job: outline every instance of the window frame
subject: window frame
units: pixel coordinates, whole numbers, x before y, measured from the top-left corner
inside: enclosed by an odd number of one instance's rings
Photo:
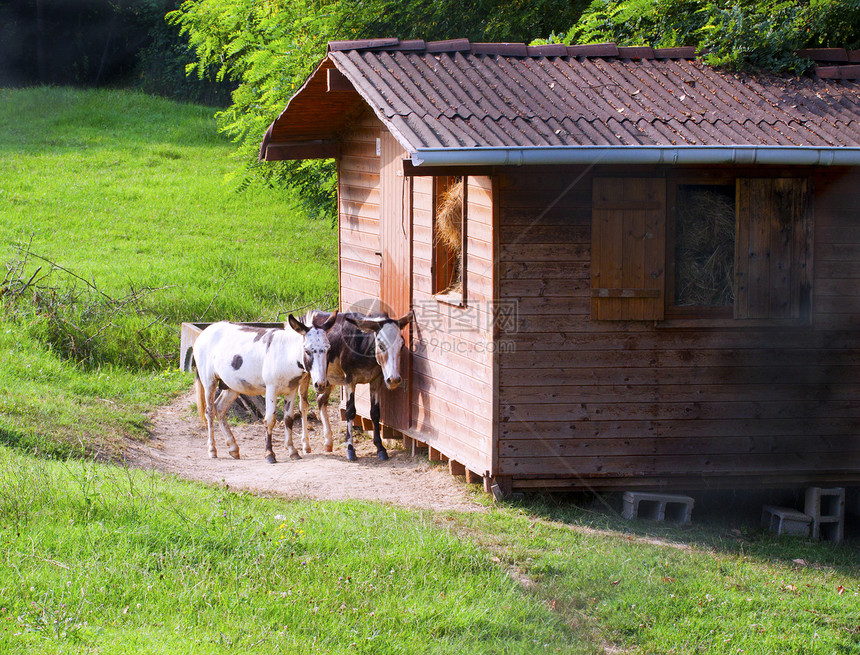
[[[737,173],[729,171],[708,172],[700,170],[696,171],[681,171],[667,176],[666,238],[665,321],[692,319],[714,321],[733,321],[733,306],[711,307],[713,306],[675,305],[676,258],[675,253],[676,244],[675,240],[677,217],[677,187],[689,185],[706,186],[733,186],[737,198]],[[735,205],[735,254],[737,246],[737,199]]]
[[[786,168],[758,169],[725,167],[713,168],[664,169],[661,178],[664,184],[663,235],[665,250],[660,261],[664,272],[662,289],[662,317],[640,318],[624,315],[630,313],[626,308],[616,312],[619,316],[603,315],[598,306],[601,299],[596,296],[605,284],[600,281],[604,266],[623,267],[624,261],[603,261],[603,255],[597,256],[605,246],[598,241],[596,198],[592,198],[591,284],[592,288],[591,319],[597,321],[647,321],[659,328],[723,328],[812,326],[814,318],[814,173],[806,168],[790,169]],[[675,230],[677,218],[677,190],[681,185],[733,185],[735,194],[734,302],[731,306],[716,307],[675,305]],[[800,271],[791,276],[788,296],[798,301],[789,311],[797,316],[742,316],[743,301],[739,299],[739,240],[749,238],[750,220],[756,220],[749,207],[743,204],[740,196],[742,182],[770,181],[776,190],[782,181],[793,181],[783,187],[794,200],[799,213],[792,215],[792,225],[797,225],[804,235],[798,238],[796,231],[790,234],[792,259],[787,260],[792,271]],[[767,230],[774,242],[758,242],[758,248],[766,250],[768,258],[779,238],[771,223]],[[592,179],[643,180],[650,176],[631,174],[597,175]],[[771,220],[779,213],[766,211],[760,220]],[[766,305],[759,305],[754,313],[769,314]],[[778,306],[771,303],[780,296],[768,296],[771,310]],[[754,251],[748,251],[749,262],[757,255]],[[767,193],[765,185],[757,189]],[[747,295],[750,289],[741,287]],[[772,189],[770,198],[775,199]]]
[[[467,307],[467,273],[466,269],[467,255],[467,239],[468,175],[438,175],[432,177],[432,210],[431,233],[431,295],[438,302],[458,307]],[[440,289],[440,259],[444,256],[450,260],[451,254],[444,246],[438,243],[436,237],[440,194],[452,185],[456,178],[462,178],[462,218],[460,228],[461,249],[459,257],[460,281],[460,290],[453,290],[450,284]],[[444,187],[440,183],[444,178],[446,181]]]

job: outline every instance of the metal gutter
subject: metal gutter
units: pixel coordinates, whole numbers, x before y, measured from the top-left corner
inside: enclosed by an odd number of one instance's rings
[[[689,165],[696,164],[742,164],[825,166],[860,166],[860,147],[818,146],[757,146],[749,145],[727,146],[545,146],[437,148],[417,148],[410,154],[413,166],[510,166],[584,164]]]

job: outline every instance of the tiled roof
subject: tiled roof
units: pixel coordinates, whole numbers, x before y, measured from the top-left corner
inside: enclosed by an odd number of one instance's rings
[[[609,43],[582,46],[469,43],[466,39],[432,43],[391,39],[330,43],[328,56],[272,127],[267,138],[269,143],[288,142],[306,118],[290,114],[294,101],[314,87],[314,78],[333,66],[339,71],[412,155],[422,149],[627,146],[719,146],[860,147],[860,84],[841,72],[837,79],[783,77],[722,72],[696,60],[694,49],[622,48]],[[828,68],[853,69],[848,52],[842,65]]]

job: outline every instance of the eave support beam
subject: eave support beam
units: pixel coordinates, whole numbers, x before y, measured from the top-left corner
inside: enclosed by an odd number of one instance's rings
[[[264,155],[260,158],[266,161],[275,161],[309,159],[327,159],[337,157],[339,150],[339,142],[325,140],[285,143],[266,143]]]

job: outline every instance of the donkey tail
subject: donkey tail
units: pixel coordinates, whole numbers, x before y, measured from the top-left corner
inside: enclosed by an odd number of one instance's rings
[[[206,415],[205,411],[206,405],[204,389],[200,379],[198,370],[192,349],[189,349],[186,355],[185,370],[194,372],[195,376],[195,387],[196,403],[198,414],[201,424],[206,425]]]
[[[202,383],[198,377],[196,377],[195,381],[196,403],[199,417],[201,424],[206,425],[205,400],[205,395]]]

